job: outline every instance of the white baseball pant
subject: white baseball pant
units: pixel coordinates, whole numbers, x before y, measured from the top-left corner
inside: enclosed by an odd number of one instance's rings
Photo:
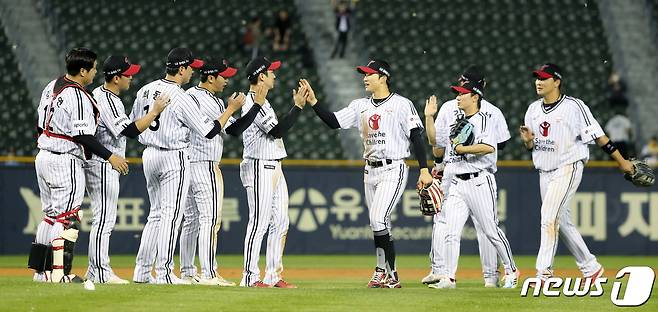
[[[249,207],[249,216],[244,245],[244,270],[240,286],[249,286],[260,280],[260,272],[258,264],[262,241],[266,232],[268,233],[266,257],[266,270],[263,282],[270,285],[277,283],[282,277],[283,266],[282,259],[289,223],[288,208],[288,191],[287,184],[282,170],[280,161],[272,160],[244,159],[240,165],[240,176],[246,191]]]
[[[194,276],[198,272],[194,263],[195,253],[198,241],[199,260],[201,268],[201,278],[211,279],[217,276],[217,269],[216,252],[218,241],[218,233],[220,229],[224,186],[221,170],[217,161],[196,161],[191,163],[191,182],[181,230],[180,245],[181,276]]]
[[[561,168],[547,172],[540,171],[540,187],[542,200],[541,213],[541,239],[539,251],[536,263],[537,276],[541,278],[551,277],[553,273],[552,265],[558,244],[558,234],[561,236],[567,247],[576,259],[576,264],[584,276],[590,276],[599,270],[601,266],[594,255],[589,250],[577,229],[571,220],[569,205],[581,181],[584,164],[582,160]]]

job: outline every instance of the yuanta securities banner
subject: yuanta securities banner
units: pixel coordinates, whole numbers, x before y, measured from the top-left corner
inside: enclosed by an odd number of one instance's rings
[[[372,253],[373,245],[363,187],[363,167],[310,167],[288,166],[283,165],[288,185],[290,226],[286,246],[286,253]],[[571,217],[594,254],[658,254],[658,187],[637,188],[628,183],[615,168],[586,168],[580,188],[571,204]],[[497,174],[498,188],[498,213],[501,226],[506,232],[514,254],[536,254],[539,246],[540,197],[537,172],[530,168],[501,168]],[[26,254],[42,216],[39,193],[33,165],[1,166],[0,254]],[[149,211],[149,203],[142,167],[133,164],[129,175],[121,178],[121,187],[116,226],[111,239],[111,253],[136,254],[142,229]],[[406,189],[392,215],[394,236],[397,248],[403,253],[429,253],[432,230],[431,218],[422,216],[418,208],[419,201],[414,188],[418,173],[417,169],[411,168]],[[238,166],[224,166],[223,170],[225,189],[219,245],[219,253],[242,253],[248,213],[246,195],[241,183]],[[469,221],[463,232],[462,253],[477,254],[476,235]],[[83,206],[85,213],[83,232],[89,232],[91,221],[89,199],[85,198]],[[89,235],[83,233],[75,250],[85,254]],[[559,253],[569,253],[562,244]]]

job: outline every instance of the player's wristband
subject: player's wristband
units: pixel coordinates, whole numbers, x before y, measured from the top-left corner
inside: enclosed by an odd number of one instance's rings
[[[444,157],[440,156],[442,157],[434,157],[434,162],[435,164],[439,164],[443,162]]]
[[[601,146],[601,149],[608,154],[611,155],[616,151],[618,150],[617,148],[611,140],[609,140],[605,145]]]

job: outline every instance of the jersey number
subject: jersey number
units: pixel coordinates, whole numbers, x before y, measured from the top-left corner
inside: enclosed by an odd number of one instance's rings
[[[157,131],[158,130],[160,126],[160,122],[159,119],[160,115],[158,115],[154,120],[149,127],[149,129],[153,131]],[[149,111],[149,105],[146,105],[144,108],[145,113],[148,113]]]

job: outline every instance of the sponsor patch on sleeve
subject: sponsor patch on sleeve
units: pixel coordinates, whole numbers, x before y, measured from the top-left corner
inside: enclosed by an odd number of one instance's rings
[[[73,123],[73,130],[76,131],[84,131],[90,128],[90,124],[88,121],[82,120],[74,120]]]
[[[121,116],[115,119],[113,123],[116,128],[119,128],[127,126],[128,123],[130,123],[130,121],[128,117],[124,115],[125,116]]]

